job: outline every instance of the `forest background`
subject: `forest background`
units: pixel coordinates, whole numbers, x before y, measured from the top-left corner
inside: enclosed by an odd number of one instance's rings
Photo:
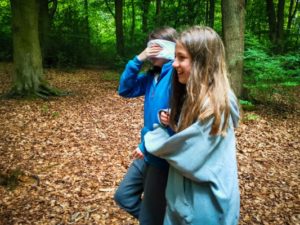
[[[300,24],[300,0],[144,0],[5,0],[0,0],[0,128],[0,224],[137,224],[135,220],[118,208],[112,200],[113,193],[131,161],[130,154],[138,142],[139,130],[142,125],[142,99],[122,99],[116,93],[120,73],[128,60],[145,48],[148,33],[157,27],[172,26],[179,31],[191,25],[206,25],[215,29],[224,40],[232,87],[238,96],[243,112],[241,124],[237,131],[237,142],[241,196],[241,224],[299,224],[300,216],[297,212],[299,187],[299,140],[300,126],[299,122],[300,48]],[[50,96],[65,96],[60,98]]]
[[[114,1],[104,0],[85,0],[77,1],[41,0],[38,7],[31,5],[30,9],[23,10],[25,14],[20,13],[23,3],[17,0],[13,1],[0,0],[0,61],[13,61],[13,26],[16,39],[26,38],[35,46],[39,46],[44,67],[56,67],[65,69],[79,67],[103,66],[113,68],[122,68],[128,60],[144,48],[148,33],[155,28],[166,25],[171,26],[179,30],[192,25],[206,25],[215,29],[224,39],[227,53],[232,85],[238,96],[246,100],[246,104],[253,102],[273,102],[279,100],[278,95],[285,97],[285,102],[293,103],[294,99],[289,96],[290,88],[299,85],[299,39],[300,33],[299,0],[246,0],[234,1],[230,0],[218,1],[212,0],[198,1],[194,0],[178,1],[147,0],[143,1],[127,0],[118,0]],[[21,80],[17,77],[26,76],[15,72],[14,83],[23,82],[22,86],[38,86]],[[23,49],[27,49],[17,39],[15,58],[22,58],[17,55]],[[28,16],[37,18],[28,18],[39,22],[31,26],[24,21]],[[37,41],[31,30],[37,31],[39,36]],[[36,69],[32,72],[36,78],[40,72]],[[12,10],[14,13],[16,19],[12,21]],[[23,27],[24,31],[22,35],[19,27]],[[21,70],[26,70],[23,65]],[[37,57],[38,53],[33,53]]]

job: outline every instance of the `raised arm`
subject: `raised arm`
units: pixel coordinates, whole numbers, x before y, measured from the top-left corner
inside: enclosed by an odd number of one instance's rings
[[[143,73],[140,74],[141,66],[142,68],[143,61],[140,61],[136,56],[135,58],[129,61],[126,66],[121,76],[120,81],[118,92],[120,96],[127,97],[136,97],[144,95],[145,93],[147,82],[148,77]]]

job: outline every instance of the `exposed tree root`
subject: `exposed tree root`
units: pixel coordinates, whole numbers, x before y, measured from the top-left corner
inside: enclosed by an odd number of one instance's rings
[[[51,87],[47,84],[40,84],[38,88],[35,90],[26,90],[24,89],[20,91],[21,90],[18,90],[14,87],[7,93],[2,96],[1,97],[1,98],[8,99],[32,99],[39,98],[47,100],[48,99],[51,97],[60,97],[70,95],[70,93],[65,91],[63,91],[53,87]]]

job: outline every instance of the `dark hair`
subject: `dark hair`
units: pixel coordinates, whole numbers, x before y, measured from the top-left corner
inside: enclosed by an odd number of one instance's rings
[[[159,39],[167,40],[169,41],[176,42],[177,34],[177,32],[174,28],[170,27],[166,27],[168,26],[164,27],[158,28],[154,30],[149,34],[148,39],[148,40]]]
[[[187,92],[186,91],[186,84],[181,84],[178,80],[178,78],[177,73],[175,69],[173,69],[172,79],[171,88],[172,92],[171,97],[169,101],[171,107],[170,120],[170,124],[171,128],[175,131],[177,130],[177,125],[179,121],[179,119],[183,104],[184,104]]]

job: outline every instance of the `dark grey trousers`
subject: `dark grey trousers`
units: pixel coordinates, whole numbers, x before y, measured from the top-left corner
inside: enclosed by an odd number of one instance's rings
[[[147,164],[142,160],[138,159],[133,161],[117,190],[114,197],[117,204],[133,216],[138,219],[141,225],[162,225],[165,213],[166,205],[165,194],[165,190],[167,181],[168,171],[157,168]]]

